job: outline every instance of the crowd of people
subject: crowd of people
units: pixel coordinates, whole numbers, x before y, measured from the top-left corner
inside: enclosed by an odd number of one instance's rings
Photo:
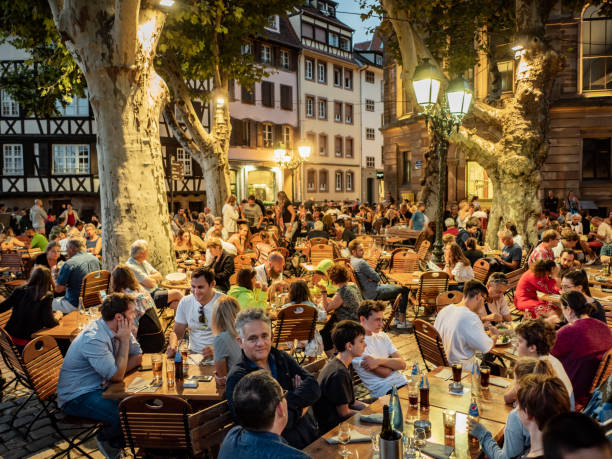
[[[140,365],[143,353],[162,353],[172,358],[187,335],[190,351],[214,362],[216,386],[224,393],[237,424],[225,438],[219,456],[225,458],[248,452],[282,457],[310,457],[300,450],[367,405],[356,398],[349,369],[353,368],[374,399],[406,384],[406,363],[383,328],[386,308],[398,297],[399,305],[393,325],[400,332],[411,328],[408,311],[410,288],[388,282],[372,264],[363,236],[385,233],[388,227],[400,225],[421,232],[433,242],[436,227],[426,216],[425,205],[387,198],[374,208],[359,202],[292,203],[284,192],[279,192],[277,206],[267,207],[253,196],[239,203],[231,195],[219,216],[180,209],[170,217],[176,255],[180,262],[194,261],[189,281],[191,294],[161,287],[163,275],[150,264],[148,241],[134,240],[128,258],[112,269],[110,288],[100,307],[101,318],[92,322],[67,346],[58,386],[58,406],[69,415],[92,417],[105,423],[98,436],[100,450],[108,457],[115,457],[124,445],[117,401],[101,396],[106,383],[123,380],[126,373]],[[610,448],[594,432],[586,443],[555,441],[573,426],[586,429],[608,421],[611,412],[600,407],[611,402],[610,377],[594,397],[590,387],[602,356],[612,347],[612,333],[606,322],[604,307],[592,294],[584,265],[610,261],[612,242],[610,222],[598,217],[575,220],[582,210],[570,197],[562,207],[549,194],[538,227],[539,240],[531,250],[527,235],[520,235],[511,221],[499,233],[500,254],[491,254],[485,243],[488,214],[477,198],[450,206],[445,215],[444,263],[436,267],[454,281],[452,287],[463,292],[462,300],[441,309],[434,322],[450,361],[461,362],[468,371],[482,359],[487,360],[499,334],[498,325],[511,321],[514,307],[524,315],[516,330],[518,360],[514,368],[515,384],[506,392],[505,401],[517,407],[509,414],[502,449],[479,423],[469,425],[488,457],[540,457],[548,450],[574,451],[583,448]],[[2,249],[9,251],[28,246],[41,248],[26,285],[16,289],[0,305],[0,311],[14,310],[5,329],[21,351],[38,329],[55,326],[64,314],[78,309],[82,279],[99,268],[103,253],[98,220],[84,224],[71,205],[49,225],[50,216],[38,199],[32,209],[3,232]],[[328,359],[316,379],[289,354],[272,346],[272,322],[282,309],[296,305],[314,307],[322,325],[312,342],[304,343],[310,360],[323,356]],[[324,240],[349,262],[322,260],[306,278],[298,267],[311,242]],[[166,342],[158,311],[174,309],[174,323]],[[485,284],[475,279],[474,263],[484,258],[491,268]],[[507,295],[509,274],[522,270],[511,304]],[[250,253],[254,266],[237,265],[236,260]],[[560,294],[559,306],[537,293]],[[15,238],[15,230],[28,237]]]

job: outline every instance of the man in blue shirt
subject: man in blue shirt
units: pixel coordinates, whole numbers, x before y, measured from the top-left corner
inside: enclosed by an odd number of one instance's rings
[[[85,276],[92,272],[100,270],[100,263],[96,256],[85,251],[85,245],[83,239],[79,237],[69,238],[67,245],[67,255],[69,259],[65,262],[61,268],[56,282],[55,289],[56,293],[65,293],[63,297],[58,297],[53,300],[53,310],[59,310],[65,314],[74,311],[78,308],[82,281]]]
[[[233,394],[233,404],[237,425],[230,430],[223,441],[219,454],[219,459],[234,459],[241,457],[280,459],[306,459],[312,456],[288,445],[281,435],[287,424],[289,415],[286,397],[286,393],[270,372],[262,369],[245,375],[236,385]]]
[[[520,246],[514,242],[513,236],[510,231],[505,231],[500,236],[503,247],[501,257],[497,257],[498,262],[502,265],[502,272],[508,273],[519,268],[522,257],[522,250]]]
[[[425,204],[421,202],[417,204],[417,211],[413,213],[410,222],[410,229],[415,230],[422,231],[424,228],[426,219],[425,218],[424,209],[425,211]]]
[[[106,297],[101,307],[101,318],[88,325],[74,340],[69,347],[62,366],[57,387],[58,405],[67,414],[102,421],[106,426],[98,432],[98,445],[100,450],[107,458],[116,457],[123,443],[117,400],[102,398],[103,391],[109,383],[122,381],[126,373],[141,364],[142,358],[141,348],[131,332],[131,328],[135,315],[133,297],[122,293],[114,293]]]

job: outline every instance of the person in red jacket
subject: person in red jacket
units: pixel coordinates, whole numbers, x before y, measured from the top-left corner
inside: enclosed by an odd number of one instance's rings
[[[542,315],[547,317],[553,312],[554,306],[547,301],[539,299],[537,293],[538,291],[549,294],[555,294],[559,293],[555,276],[559,270],[554,260],[538,260],[531,265],[530,269],[523,274],[520,279],[516,288],[514,299],[515,304],[518,309],[524,312],[526,318],[536,318]]]

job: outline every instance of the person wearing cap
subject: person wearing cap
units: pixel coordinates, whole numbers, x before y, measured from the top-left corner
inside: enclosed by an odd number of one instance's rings
[[[457,224],[455,219],[449,217],[444,220],[444,224],[447,229],[442,233],[445,234],[450,234],[456,236],[458,235],[459,231],[457,227]]]
[[[337,289],[329,279],[328,275],[328,271],[334,264],[333,260],[329,259],[324,259],[320,261],[315,270],[312,277],[312,281],[315,286],[321,290],[325,290],[328,295],[333,295]]]
[[[236,299],[240,305],[242,309],[253,307],[257,307],[265,309],[267,305],[267,294],[259,287],[258,283],[254,282],[256,275],[255,271],[250,268],[245,268],[238,271],[237,276],[237,285],[232,285],[228,291],[228,295]]]

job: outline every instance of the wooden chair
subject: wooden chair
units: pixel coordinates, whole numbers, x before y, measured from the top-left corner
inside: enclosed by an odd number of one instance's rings
[[[419,260],[417,254],[406,249],[400,248],[401,249],[396,249],[392,252],[390,262],[389,269],[389,273],[397,272],[406,273],[417,271],[419,267]]]
[[[165,450],[171,457],[173,452],[184,451],[192,451],[190,436],[188,415],[192,412],[191,404],[178,396],[155,394],[136,394],[123,399],[119,405],[119,411],[123,433],[127,445],[136,457],[136,450]]]
[[[63,358],[57,343],[53,337],[47,336],[40,336],[29,342],[24,349],[23,362],[28,381],[43,408],[29,424],[25,437],[40,416],[45,414],[49,420],[52,427],[59,436],[69,444],[57,456],[65,454],[69,457],[71,450],[75,449],[88,458],[92,457],[79,446],[94,436],[102,423],[93,419],[69,416],[58,417],[59,410],[56,403],[57,395],[57,386],[60,372],[63,362]],[[68,428],[71,434],[67,434]]]
[[[316,237],[309,240],[311,246],[314,245],[327,245],[328,243],[328,238],[318,237]]]
[[[9,269],[3,272],[4,276],[0,277],[0,282],[6,289],[9,294],[15,289],[26,284],[27,282],[27,274],[23,258],[21,253],[10,252],[2,252],[0,262],[0,267]]]
[[[320,244],[312,244],[310,250],[309,256],[311,264],[316,266],[320,261],[327,259],[334,259],[334,251],[332,245]]]
[[[6,380],[2,385],[0,389],[0,395],[8,387],[14,383],[16,388],[19,384],[29,391],[33,390],[28,380],[24,365],[22,359],[21,354],[6,331],[5,331],[4,326],[0,328],[0,353],[5,365],[12,374],[12,378]],[[27,399],[13,412],[8,426],[12,428],[19,412],[21,411],[34,395],[33,392],[31,392]]]
[[[277,348],[282,344],[289,342],[300,341],[309,341],[313,339],[316,330],[317,312],[316,308],[312,306],[301,304],[297,304],[281,309],[275,322],[273,334],[272,345]],[[292,354],[295,354],[297,346],[292,346]]]
[[[8,322],[12,314],[12,310],[8,310],[0,314],[0,328],[4,329],[5,326]]]
[[[436,299],[436,307],[438,312],[446,306],[452,304],[456,304],[462,301],[463,297],[463,293],[458,291],[447,291],[439,294]]]
[[[424,239],[423,240],[422,242],[421,242],[417,251],[417,256],[420,263],[424,264],[426,259],[427,254],[430,248],[431,244],[428,240]]]
[[[522,267],[510,272],[506,276],[508,282],[507,286],[508,288],[505,294],[508,298],[509,303],[514,303],[514,293],[519,281],[521,277],[527,269],[527,267]]]
[[[449,277],[448,273],[435,271],[437,272],[425,272],[420,277],[418,289],[414,295],[410,297],[415,313],[415,317],[418,317],[418,312],[422,306],[425,310],[436,307],[436,299],[439,294],[448,290]]]
[[[426,241],[426,233],[425,231],[421,231],[415,241],[414,248],[413,246],[414,251],[418,253],[418,252],[420,249],[423,242]]]
[[[101,270],[99,271],[95,271],[88,274],[84,277],[81,286],[81,291],[80,295],[83,300],[83,304],[85,308],[99,305],[103,302],[102,293],[103,292],[108,294],[110,282],[110,272],[106,270]]]
[[[602,384],[612,373],[612,349],[610,349],[603,356],[599,366],[593,380],[590,391],[590,394],[592,394],[596,388]]]
[[[607,311],[607,310],[605,311],[606,321],[610,329],[612,330],[612,311]]]
[[[401,302],[402,294],[398,294],[394,302],[390,312],[388,316],[384,319],[383,327],[383,331],[387,332],[389,329],[394,318],[396,314],[399,309],[399,306]]]
[[[189,427],[193,453],[198,456],[203,456],[209,458],[216,458],[221,444],[227,433],[233,426],[233,419],[227,401],[223,401],[188,416]]]
[[[413,323],[416,341],[427,371],[431,371],[427,363],[429,362],[436,366],[449,366],[448,359],[440,336],[436,329],[429,323],[421,319],[415,319]]]
[[[238,255],[234,257],[234,261],[235,269],[236,272],[244,268],[252,268],[253,264],[253,260],[250,256],[242,255]]]
[[[303,366],[303,368],[311,374],[317,379],[320,372],[323,368],[327,362],[327,359],[323,358],[322,358]]]
[[[473,267],[474,279],[478,280],[485,285],[489,275],[490,269],[490,265],[486,259],[482,258],[475,261]]]

